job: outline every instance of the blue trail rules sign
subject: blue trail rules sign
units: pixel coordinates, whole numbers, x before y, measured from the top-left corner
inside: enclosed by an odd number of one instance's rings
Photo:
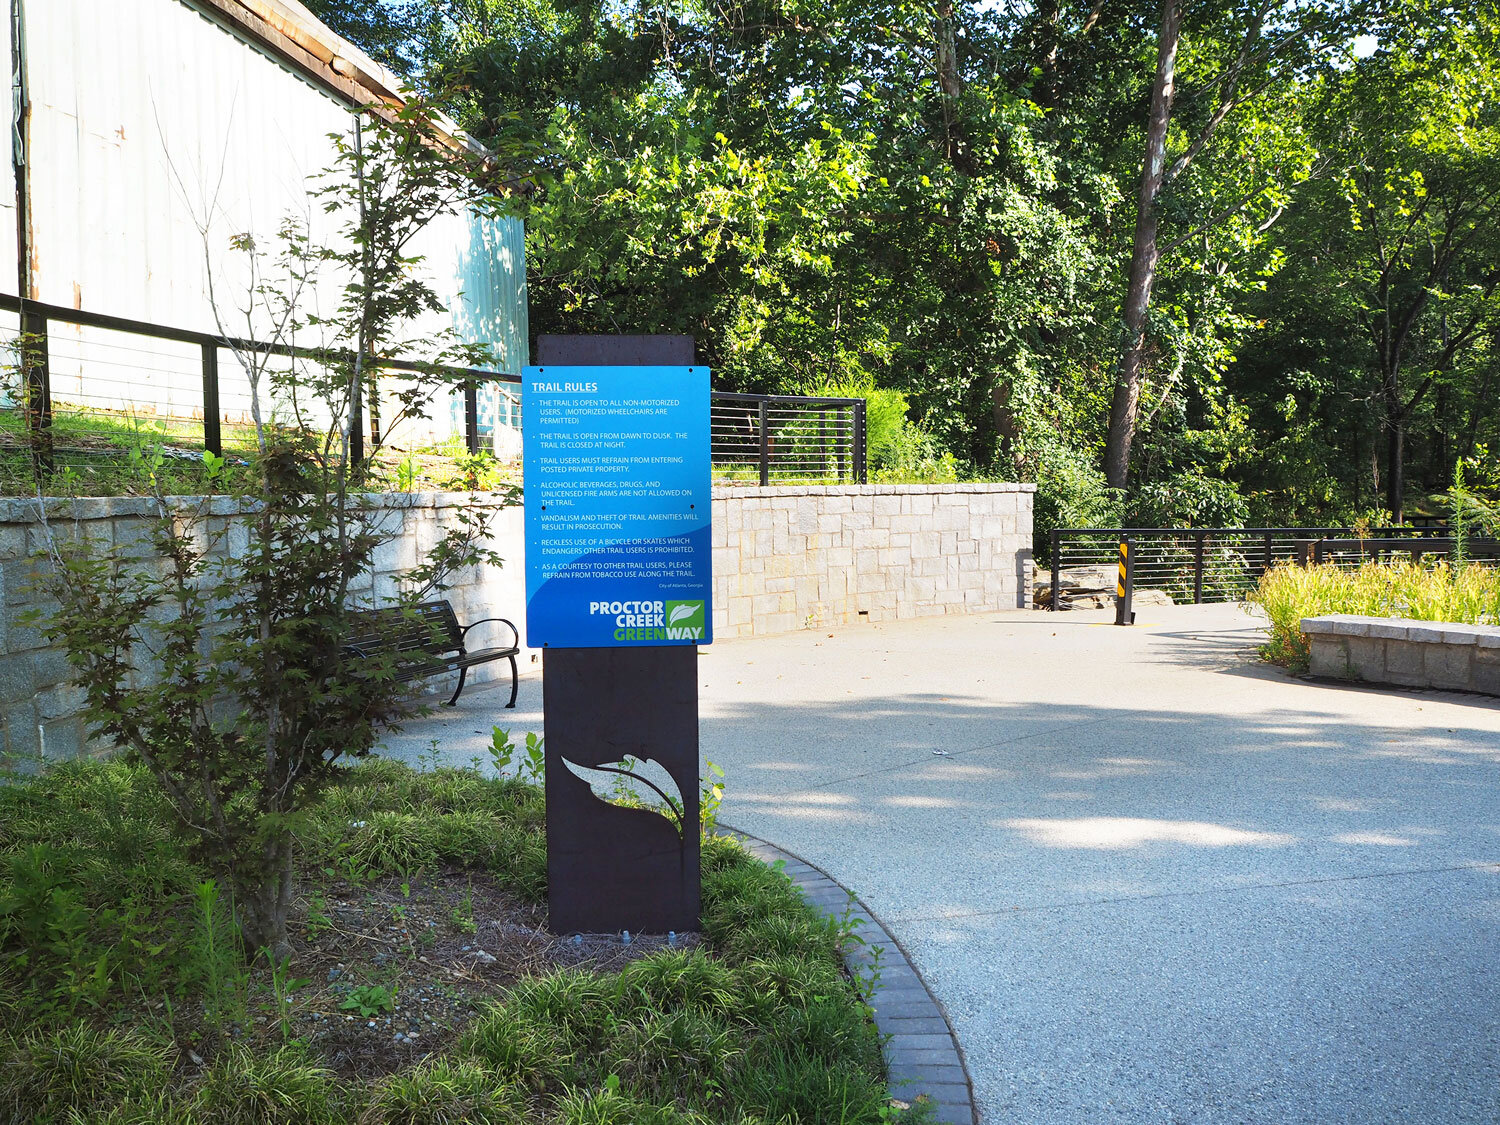
[[[711,502],[709,370],[703,367],[548,367],[526,367],[522,390],[527,642],[534,647],[589,648],[703,644],[711,642]]]

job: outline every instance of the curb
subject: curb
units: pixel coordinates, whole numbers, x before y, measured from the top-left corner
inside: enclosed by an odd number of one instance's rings
[[[947,1125],[978,1125],[979,1117],[973,1102],[972,1084],[957,1037],[945,1012],[902,947],[865,903],[819,868],[800,857],[738,829],[722,826],[720,832],[739,840],[753,856],[769,864],[781,860],[789,877],[808,903],[826,917],[837,917],[852,905],[864,916],[850,931],[864,942],[844,957],[851,973],[870,963],[877,948],[894,955],[881,958],[880,977],[870,1001],[877,1029],[882,1036],[891,1097],[907,1103],[924,1094],[933,1101],[933,1121]]]

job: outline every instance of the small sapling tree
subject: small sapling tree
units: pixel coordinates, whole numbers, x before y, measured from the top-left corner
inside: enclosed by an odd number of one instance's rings
[[[472,157],[436,142],[428,115],[419,106],[367,121],[359,145],[336,140],[337,160],[315,183],[313,199],[341,230],[334,246],[316,246],[300,222],[284,226],[276,253],[265,253],[248,234],[230,240],[250,278],[238,310],[270,350],[232,345],[223,324],[222,283],[213,294],[223,333],[248,378],[255,447],[237,470],[206,454],[213,495],[193,499],[157,494],[154,530],[132,555],[116,543],[111,554],[50,524],[48,590],[59,606],[48,627],[78,674],[94,729],[150,769],[203,855],[230,883],[246,948],[278,960],[285,956],[299,826],[309,800],[348,757],[368,754],[380,727],[412,713],[416,706],[388,657],[357,657],[345,648],[352,617],[377,549],[392,536],[389,514],[367,491],[378,470],[381,437],[374,434],[362,457],[355,449],[360,404],[381,356],[422,357],[421,371],[387,374],[385,436],[424,411],[450,383],[444,369],[477,364],[483,355],[443,334],[421,334],[422,317],[442,308],[409,247],[424,225],[447,210],[478,205]],[[513,493],[457,510],[457,522],[400,584],[399,600],[420,601],[458,567],[500,561],[483,546],[487,513]],[[312,292],[332,273],[341,296],[334,313],[315,316]]]

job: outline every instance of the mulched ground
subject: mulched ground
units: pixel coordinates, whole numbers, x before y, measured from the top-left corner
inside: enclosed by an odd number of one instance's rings
[[[287,1039],[301,1039],[342,1077],[365,1080],[406,1068],[424,1056],[449,1049],[479,1009],[503,996],[518,979],[568,965],[610,971],[671,945],[680,948],[696,946],[698,935],[589,935],[556,937],[546,931],[546,910],[501,891],[482,873],[454,870],[407,881],[392,877],[361,886],[338,881],[305,892],[291,925],[294,953],[284,977],[285,1015],[277,1016],[276,990],[268,970],[254,972],[249,1018],[229,1026],[226,1036],[257,1048],[272,1048]],[[224,1036],[203,1020],[177,1030],[184,1060],[198,1067]],[[363,1013],[354,1005],[366,1001]]]

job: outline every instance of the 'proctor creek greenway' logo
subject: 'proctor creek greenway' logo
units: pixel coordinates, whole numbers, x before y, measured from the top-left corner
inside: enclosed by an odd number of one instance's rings
[[[702,599],[685,601],[634,601],[618,602],[590,601],[589,615],[613,616],[615,627],[613,636],[616,641],[650,642],[654,641],[701,640],[705,633],[705,603]]]

